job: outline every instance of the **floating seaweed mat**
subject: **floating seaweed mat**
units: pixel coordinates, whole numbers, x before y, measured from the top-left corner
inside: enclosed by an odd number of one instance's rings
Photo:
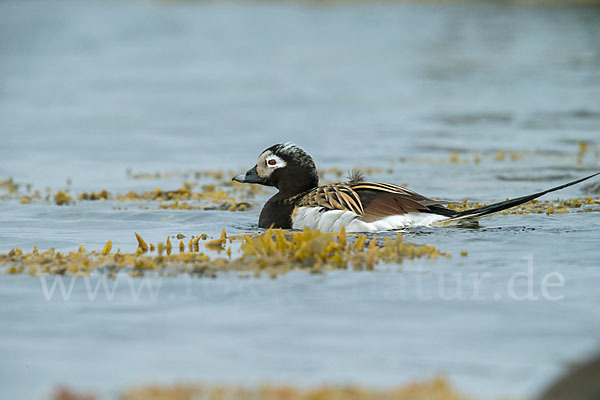
[[[513,208],[503,211],[502,215],[510,215],[547,214],[562,214],[574,212],[578,213],[585,212],[595,212],[600,211],[600,198],[594,199],[588,196],[583,198],[576,198],[561,200],[548,200],[542,201],[538,200],[534,200]],[[448,208],[458,211],[462,211],[487,206],[488,204],[464,200],[463,202],[448,205]]]
[[[372,389],[354,386],[325,386],[307,389],[290,386],[275,386],[267,385],[256,388],[248,388],[232,386],[219,386],[195,384],[184,384],[169,386],[147,386],[129,389],[121,393],[119,397],[120,400],[168,400],[199,399],[222,400],[467,400],[468,398],[461,395],[454,391],[447,381],[439,378],[424,382],[411,384],[391,389]],[[68,388],[59,388],[54,395],[54,400],[95,400],[94,394],[79,394]]]
[[[162,209],[197,210],[216,209],[234,211],[244,211],[251,207],[251,204],[244,200],[269,192],[255,185],[245,185],[228,180],[214,184],[205,184],[196,189],[197,183],[185,181],[183,186],[175,190],[164,190],[159,188],[149,191],[138,192],[132,191],[122,194],[113,194],[104,189],[97,192],[83,192],[77,195],[71,195],[68,188],[64,190],[59,190],[53,194],[52,189],[47,187],[45,197],[38,189],[32,192],[29,184],[26,194],[19,191],[20,184],[15,183],[11,178],[0,182],[0,189],[8,193],[0,196],[0,200],[9,200],[20,199],[21,204],[29,204],[39,202],[55,203],[57,205],[69,205],[76,204],[76,201],[104,201],[111,200],[115,202],[160,202],[159,207],[139,206],[148,209]]]
[[[160,189],[139,193],[132,191],[114,196],[105,190],[98,192],[84,192],[76,196],[78,201],[104,201],[111,200],[115,202],[160,202],[159,207],[140,206],[140,208],[151,209],[203,210],[212,209],[235,211],[244,211],[251,207],[250,203],[237,199],[233,191],[210,189],[200,192],[192,192],[191,188],[186,186],[177,190],[169,191],[164,191]],[[53,202],[57,205],[69,205],[77,203],[67,191],[58,190],[54,195],[48,194],[44,199],[38,190],[33,194],[20,196],[20,204],[29,204],[40,201]],[[255,196],[250,190],[241,194],[241,198],[249,198]],[[210,205],[200,205],[200,203],[207,203]],[[189,201],[195,202],[195,204],[190,203]]]
[[[186,245],[182,239],[174,247],[168,236],[166,243],[147,243],[137,232],[138,250],[133,253],[112,252],[112,242],[108,241],[102,250],[88,252],[81,245],[78,251],[64,254],[51,249],[40,253],[36,246],[29,254],[15,248],[6,254],[0,254],[0,266],[4,266],[6,272],[14,274],[27,273],[32,275],[45,274],[87,275],[96,270],[107,272],[112,277],[118,272],[127,272],[133,276],[142,276],[147,270],[168,274],[186,273],[214,277],[220,271],[232,271],[249,272],[259,276],[263,272],[273,276],[295,269],[304,269],[316,273],[331,269],[372,269],[380,262],[401,264],[405,259],[451,257],[432,246],[404,242],[401,233],[394,238],[379,239],[362,236],[347,236],[344,230],[339,233],[325,233],[307,228],[303,231],[295,232],[271,229],[262,233],[228,236],[224,229],[219,238],[205,243],[205,250],[218,253],[212,256],[200,251],[199,241],[207,239],[206,235],[193,236]],[[239,241],[239,256],[232,258],[231,252],[233,241]]]

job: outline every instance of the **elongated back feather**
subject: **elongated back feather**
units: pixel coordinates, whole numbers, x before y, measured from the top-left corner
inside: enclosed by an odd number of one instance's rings
[[[511,208],[515,207],[528,202],[549,193],[563,189],[585,181],[598,175],[600,175],[600,171],[591,175],[539,192],[532,194],[496,203],[486,206],[474,209],[467,210],[459,213],[455,216],[443,221],[437,222],[436,225],[441,226],[451,225],[464,220],[473,220]]]

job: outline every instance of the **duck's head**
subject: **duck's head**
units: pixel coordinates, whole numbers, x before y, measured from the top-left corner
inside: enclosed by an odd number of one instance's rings
[[[304,192],[318,186],[319,178],[315,165],[311,157],[302,148],[290,143],[276,144],[263,151],[258,158],[257,164],[246,172],[233,177],[234,181],[245,183],[252,183],[276,187],[283,194],[292,195]]]

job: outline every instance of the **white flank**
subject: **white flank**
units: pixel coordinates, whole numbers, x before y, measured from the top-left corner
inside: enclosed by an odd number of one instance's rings
[[[323,232],[339,232],[344,225],[347,232],[375,232],[396,230],[414,226],[430,226],[435,223],[449,218],[441,215],[422,213],[412,213],[401,215],[390,216],[373,222],[365,222],[358,219],[358,215],[349,211],[338,210],[322,211],[323,207],[299,207],[292,219],[292,229],[301,229],[308,227],[312,229],[317,229]]]

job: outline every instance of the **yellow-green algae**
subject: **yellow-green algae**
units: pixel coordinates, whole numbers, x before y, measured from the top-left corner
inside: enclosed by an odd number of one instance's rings
[[[218,189],[215,184],[203,185],[199,191],[192,190],[195,184],[185,182],[183,187],[169,191],[158,188],[151,191],[136,192],[132,191],[122,194],[114,195],[106,190],[102,190],[98,192],[83,192],[77,195],[71,195],[68,190],[59,190],[54,193],[49,188],[45,197],[37,189],[33,194],[23,195],[18,194],[18,186],[7,186],[7,191],[11,190],[8,196],[3,196],[3,200],[18,198],[21,204],[29,204],[37,202],[51,202],[57,205],[70,205],[75,204],[75,197],[79,201],[103,201],[112,200],[120,202],[161,202],[157,207],[139,206],[145,209],[179,209],[196,210],[217,209],[233,211],[241,211],[249,209],[252,205],[244,200],[254,198],[257,194],[261,194],[266,190],[254,185],[243,185],[237,183],[228,190]],[[12,179],[6,181],[12,183]]]
[[[19,190],[19,184],[18,184],[11,178],[1,181],[0,182],[0,188],[9,193],[17,193]]]
[[[570,152],[560,153],[541,150],[510,150],[502,149],[471,152],[466,150],[449,152],[448,157],[400,157],[398,160],[403,163],[412,162],[410,163],[453,164],[479,164],[483,162],[493,163],[516,162],[534,159],[543,159],[560,162],[568,162],[577,165],[582,165],[585,159],[592,158],[597,159],[600,155],[600,148],[585,141],[576,141],[576,147]]]
[[[198,173],[198,179],[205,176],[218,181],[201,185],[197,182],[184,181],[180,188],[173,190],[166,190],[159,188],[153,190],[140,192],[132,191],[120,194],[114,194],[104,189],[98,191],[84,192],[77,194],[71,194],[68,187],[55,192],[50,188],[46,188],[44,196],[39,190],[32,191],[30,185],[26,185],[27,189],[26,193],[18,191],[22,185],[11,178],[0,182],[0,188],[5,194],[0,196],[0,200],[10,200],[19,199],[22,205],[40,202],[54,203],[58,205],[69,205],[74,204],[78,201],[103,201],[110,200],[122,202],[161,202],[158,207],[152,209],[218,209],[234,211],[244,211],[252,206],[246,201],[255,197],[260,194],[268,193],[266,189],[257,185],[246,185],[231,181],[230,177],[233,173],[229,174],[223,171],[206,171]],[[172,176],[180,176],[173,172]],[[139,206],[143,208],[151,208],[146,206]]]
[[[131,389],[125,391],[120,395],[120,400],[149,400],[192,399],[196,398],[220,400],[228,399],[235,400],[466,400],[467,398],[455,392],[444,379],[435,379],[427,382],[417,383],[391,389],[371,389],[352,386],[337,387],[333,386],[326,386],[309,389],[303,389],[291,386],[263,386],[255,389],[251,388],[219,386],[205,386],[197,384],[177,385],[169,387],[150,386]]]
[[[197,383],[179,384],[168,386],[160,386],[152,385],[127,389],[119,395],[119,400],[189,400],[196,399],[219,400],[467,400],[470,399],[456,392],[446,380],[441,378],[437,378],[427,381],[409,384],[388,389],[377,389],[355,386],[323,386],[312,388],[302,388],[291,386],[285,386],[265,385],[255,388],[230,385],[205,385]],[[53,397],[56,400],[94,400],[95,396],[91,394],[82,394],[65,387],[56,390]]]
[[[78,196],[78,200],[83,201],[94,201],[98,200],[102,201],[109,200],[111,196],[109,192],[108,191],[103,189],[99,192],[88,192],[90,193],[84,192],[82,193]]]
[[[561,200],[533,200],[516,207],[502,211],[502,215],[510,215],[547,214],[562,214],[574,212],[580,213],[583,212],[596,212],[600,211],[600,197],[595,199],[588,196],[583,198],[576,198]],[[481,207],[488,205],[488,204],[463,200],[462,202],[448,205],[448,208],[459,211],[463,211]]]
[[[114,199],[118,201],[155,201],[162,202],[156,207],[139,206],[140,208],[147,209],[166,209],[189,210],[200,210],[217,209],[233,211],[243,211],[250,208],[252,204],[241,200],[255,197],[262,189],[257,189],[258,187],[254,185],[244,185],[237,183],[229,190],[217,189],[215,184],[202,185],[200,191],[193,191],[195,184],[191,183],[185,182],[183,187],[176,190],[169,191],[165,191],[158,188],[152,191],[147,191],[139,193],[131,191],[123,195],[119,194]],[[212,205],[199,205],[208,203]]]
[[[53,274],[85,276],[96,270],[105,271],[111,276],[119,272],[126,272],[133,276],[141,276],[148,271],[155,271],[162,274],[188,273],[194,275],[215,277],[218,272],[236,271],[259,275],[264,272],[273,277],[291,270],[302,269],[316,273],[332,269],[372,269],[380,262],[401,264],[405,259],[451,257],[432,246],[404,242],[401,233],[392,239],[388,238],[379,239],[362,236],[347,236],[344,230],[339,233],[325,233],[307,228],[303,231],[295,232],[272,230],[258,234],[250,234],[228,237],[224,229],[220,238],[205,243],[204,248],[208,251],[217,251],[219,255],[212,257],[200,251],[199,239],[206,239],[206,235],[193,236],[187,245],[180,239],[177,251],[167,237],[166,243],[148,244],[137,232],[138,250],[133,253],[112,252],[112,244],[110,240],[100,252],[87,252],[81,245],[78,251],[62,254],[53,248],[40,253],[36,246],[30,253],[25,253],[20,249],[14,249],[6,254],[0,254],[0,265],[10,274],[26,273],[32,275]],[[238,257],[231,258],[233,241],[241,241]]]

